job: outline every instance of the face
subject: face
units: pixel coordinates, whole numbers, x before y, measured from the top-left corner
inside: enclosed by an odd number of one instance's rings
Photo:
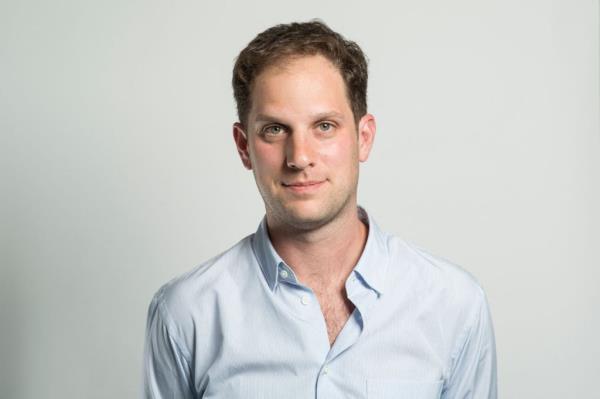
[[[356,125],[340,72],[331,62],[322,56],[316,55],[291,59],[282,64],[269,67],[256,77],[251,96],[251,107],[246,128],[239,123],[234,124],[233,135],[242,161],[245,167],[253,171],[257,185],[265,204],[268,221],[303,230],[313,229],[326,224],[342,214],[356,213],[356,195],[360,162],[367,160],[375,134],[375,121],[371,114],[364,115]]]

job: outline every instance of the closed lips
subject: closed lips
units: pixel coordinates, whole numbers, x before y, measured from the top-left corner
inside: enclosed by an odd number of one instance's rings
[[[323,182],[321,181],[310,181],[306,182],[288,183],[283,183],[284,186],[290,186],[299,187],[315,185]]]

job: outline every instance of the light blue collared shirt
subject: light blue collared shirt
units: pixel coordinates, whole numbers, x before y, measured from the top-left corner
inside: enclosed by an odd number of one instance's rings
[[[314,292],[296,278],[293,269],[278,256],[269,239],[265,217],[255,234],[247,236],[231,248],[161,287],[149,305],[143,371],[143,398],[301,399],[318,398],[328,399],[391,398],[414,399],[484,399],[497,397],[495,344],[492,323],[484,292],[472,276],[457,266],[434,256],[398,238],[382,232],[368,214],[359,206],[359,216],[369,227],[367,242],[356,266],[345,283],[348,298],[356,307],[330,348],[324,318]]]

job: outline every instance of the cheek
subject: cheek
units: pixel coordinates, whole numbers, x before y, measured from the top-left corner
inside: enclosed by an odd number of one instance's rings
[[[351,140],[345,140],[334,143],[331,145],[323,147],[320,153],[321,159],[330,166],[339,166],[338,172],[342,172],[351,169],[351,165],[358,162],[358,150],[356,147],[356,143]]]
[[[282,157],[281,150],[274,146],[259,142],[252,145],[251,158],[253,166],[256,172],[262,176],[267,175],[280,168],[282,162]]]

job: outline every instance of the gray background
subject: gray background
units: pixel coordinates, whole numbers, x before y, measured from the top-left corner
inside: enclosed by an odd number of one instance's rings
[[[370,59],[369,109],[378,119],[378,134],[370,160],[362,166],[359,200],[384,228],[465,267],[477,277],[488,294],[496,328],[500,393],[503,398],[600,398],[597,386],[599,367],[600,198],[599,67],[599,7],[597,1],[401,1],[397,2],[315,1],[294,2],[96,1],[1,1],[0,6],[0,168],[1,177],[0,398],[122,398],[138,396],[146,307],[159,285],[220,252],[255,230],[264,211],[251,174],[239,162],[230,133],[235,116],[229,76],[235,55],[256,33],[276,23],[319,17],[362,46]]]

